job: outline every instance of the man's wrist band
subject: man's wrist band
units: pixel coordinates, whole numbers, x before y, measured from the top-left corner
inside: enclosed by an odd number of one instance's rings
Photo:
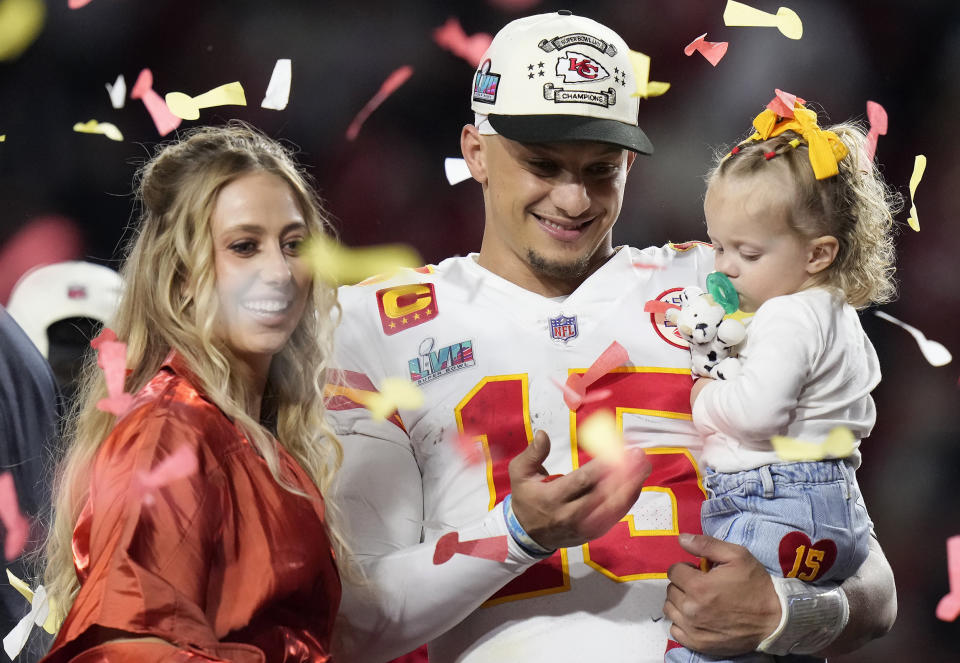
[[[757,651],[779,656],[790,654],[814,654],[830,644],[844,630],[849,618],[849,606],[847,598],[841,587],[837,586],[830,588],[810,584],[794,578],[771,577],[781,605],[781,619],[777,629],[758,645]]]
[[[512,507],[512,495],[508,494],[504,500],[503,505],[503,513],[508,531],[520,548],[529,555],[535,557],[546,557],[553,554],[555,551],[542,546],[533,539],[524,529],[517,520]]]

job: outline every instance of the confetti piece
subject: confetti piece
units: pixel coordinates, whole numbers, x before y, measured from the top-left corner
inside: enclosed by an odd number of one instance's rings
[[[21,594],[26,600],[32,604],[34,600],[35,592],[31,590],[26,582],[18,577],[8,569],[6,569],[9,584]],[[46,619],[42,624],[43,629],[51,634],[55,634],[59,629],[61,620],[57,620],[56,600],[49,596],[50,611]],[[44,589],[43,585],[39,585],[37,591]]]
[[[0,61],[15,59],[30,46],[41,32],[45,21],[46,7],[43,0],[0,0]]]
[[[114,124],[107,122],[99,122],[92,119],[85,123],[76,123],[72,126],[75,132],[91,134],[101,134],[114,141],[123,141],[123,136],[119,129]]]
[[[4,556],[7,561],[11,561],[19,557],[26,545],[29,536],[30,524],[20,511],[13,475],[9,472],[0,473],[0,519],[6,531],[4,542]]]
[[[477,437],[458,432],[454,438],[455,446],[468,465],[473,465],[478,464],[484,460],[484,455],[481,442]]]
[[[658,300],[648,300],[644,306],[644,312],[658,314],[664,314],[671,309],[681,309],[679,305]]]
[[[451,158],[447,157],[444,163],[445,174],[450,185],[454,185],[473,177],[468,168],[465,160],[461,158]]]
[[[435,565],[443,564],[448,561],[457,553],[499,562],[506,561],[508,553],[508,543],[506,535],[466,541],[459,541],[458,534],[455,530],[444,535],[437,540],[433,561]]]
[[[554,385],[564,393],[565,402],[576,402],[582,405],[603,400],[611,396],[612,391],[608,389],[603,389],[594,391],[586,395],[579,394],[571,387],[553,378],[550,378]]]
[[[151,505],[155,501],[152,493],[155,489],[169,484],[177,480],[194,474],[198,468],[198,461],[194,452],[186,446],[180,446],[177,450],[159,463],[149,471],[140,471],[137,476],[138,485],[144,492],[143,500],[145,504]]]
[[[633,262],[632,265],[634,268],[641,269],[653,269],[660,270],[665,269],[665,265],[657,262]]]
[[[178,127],[182,120],[171,112],[162,98],[152,89],[153,83],[153,77],[150,69],[143,69],[138,76],[130,93],[131,99],[141,99],[151,116],[160,135],[164,136]]]
[[[436,44],[468,62],[474,68],[478,67],[484,54],[492,41],[492,35],[485,33],[478,33],[468,36],[464,31],[458,19],[450,17],[444,25],[434,29],[433,34],[433,39]]]
[[[405,65],[397,69],[388,76],[376,94],[372,97],[351,122],[346,132],[347,141],[352,141],[356,139],[363,124],[373,111],[377,109],[390,95],[410,78],[414,71],[413,66]]]
[[[587,418],[580,426],[578,430],[578,445],[594,458],[612,465],[617,464],[623,459],[625,448],[625,443],[622,433],[618,431],[614,414],[607,410],[600,410]]]
[[[217,87],[195,97],[190,96],[181,92],[170,92],[165,95],[165,102],[172,113],[181,119],[192,120],[198,119],[200,109],[227,105],[234,105],[247,106],[243,86],[235,81]]]
[[[775,88],[775,97],[767,104],[766,108],[772,111],[782,118],[794,118],[794,110],[797,103],[804,104],[805,100],[793,94]]]
[[[845,458],[853,452],[855,439],[851,431],[847,427],[839,426],[831,430],[824,442],[818,443],[807,442],[784,436],[772,436],[771,441],[774,450],[781,459],[787,462],[816,461],[826,458]]]
[[[93,0],[68,0],[68,8],[75,10],[81,8],[89,4]]]
[[[34,625],[45,625],[53,613],[51,609],[51,602],[48,598],[45,587],[41,585],[31,594],[31,609],[3,639],[4,650],[12,660],[18,655],[26,644]],[[8,569],[8,577],[12,575]]]
[[[99,401],[96,406],[99,410],[121,416],[127,412],[133,401],[133,396],[123,391],[126,374],[126,344],[118,341],[114,332],[108,328],[104,328],[100,335],[89,343],[98,353],[98,364],[104,373],[108,393],[108,397]]]
[[[605,374],[629,361],[629,357],[626,350],[618,342],[613,341],[592,364],[584,374],[570,373],[565,384],[574,392],[575,397],[571,396],[565,391],[564,400],[570,410],[577,410],[583,402],[587,388]]]
[[[951,622],[956,620],[960,613],[960,536],[953,536],[947,539],[947,563],[949,586],[949,593],[940,600],[936,609],[936,615],[938,619]]]
[[[728,26],[747,27],[776,27],[784,36],[796,40],[802,37],[803,27],[801,19],[794,11],[786,7],[780,7],[775,14],[771,14],[734,0],[728,0],[723,16],[724,24]]]
[[[385,378],[381,384],[379,392],[368,392],[360,391],[356,392],[362,403],[370,412],[373,419],[383,420],[390,416],[393,412],[399,409],[416,409],[422,407],[424,400],[422,391],[408,379],[402,378]]]
[[[291,85],[292,73],[292,65],[290,59],[278,59],[275,64],[261,107],[274,110],[284,110],[288,104]]]
[[[338,285],[356,283],[376,274],[391,273],[403,268],[414,268],[424,263],[415,250],[405,245],[381,245],[357,248],[349,248],[325,236],[314,236],[304,243],[302,254],[313,268],[315,276],[327,282]]]
[[[691,56],[695,51],[699,52],[707,61],[715,67],[727,52],[728,46],[728,42],[710,42],[705,40],[706,33],[704,33],[689,44],[684,49],[684,55]]]
[[[0,142],[5,142],[6,138],[6,134],[2,134],[1,136],[0,134]]]
[[[634,70],[635,77],[637,82],[637,90],[630,96],[637,97],[648,98],[662,95],[669,89],[670,83],[649,80],[650,68],[650,57],[637,51],[629,50],[629,57]]]
[[[909,186],[911,201],[911,208],[908,223],[913,230],[919,232],[919,226],[917,209],[914,203],[914,197],[916,189],[925,171],[927,160],[925,155],[916,155],[913,172],[911,176]]]
[[[114,109],[123,109],[127,90],[124,75],[120,74],[112,85],[108,81],[105,86]]]
[[[874,158],[879,135],[886,135],[888,127],[888,118],[887,113],[883,107],[878,103],[868,100],[866,104],[867,111],[867,115],[870,126],[864,150],[867,160],[871,162]]]
[[[952,361],[952,356],[948,349],[940,343],[926,338],[924,334],[919,330],[903,322],[896,318],[881,311],[874,311],[875,315],[904,329],[910,333],[915,339],[924,358],[932,365],[936,367],[946,365]]]

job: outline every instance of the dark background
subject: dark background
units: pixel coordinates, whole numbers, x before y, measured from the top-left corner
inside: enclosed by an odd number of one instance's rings
[[[98,0],[75,12],[58,0],[49,3],[45,28],[33,45],[17,59],[0,64],[0,167],[0,303],[30,257],[4,250],[32,221],[55,213],[76,224],[85,259],[117,266],[117,246],[130,219],[132,175],[161,140],[141,101],[128,99],[123,109],[113,110],[103,85],[123,72],[129,89],[142,67],[152,68],[157,92],[182,91],[194,96],[235,79],[244,85],[249,106],[202,109],[200,120],[180,127],[244,118],[273,136],[294,142],[335,216],[342,239],[352,245],[406,241],[429,262],[479,249],[483,218],[480,190],[472,181],[451,187],[444,178],[443,158],[459,155],[459,129],[472,119],[469,106],[472,66],[433,44],[431,31],[455,15],[468,33],[493,32],[518,13],[499,0],[398,2]],[[954,0],[753,0],[752,5],[771,12],[786,3],[804,19],[804,38],[790,41],[773,28],[726,28],[721,20],[726,0],[525,0],[531,12],[568,9],[612,25],[634,49],[652,57],[651,79],[673,83],[667,95],[641,102],[640,123],[656,146],[656,155],[636,160],[614,242],[640,246],[705,237],[702,212],[703,178],[715,148],[740,138],[778,87],[817,103],[835,121],[864,116],[867,99],[881,103],[889,113],[889,135],[880,137],[877,156],[889,181],[907,196],[898,236],[900,300],[883,308],[960,353],[960,269],[956,252],[960,138],[955,123],[960,115],[960,13]],[[897,576],[900,618],[890,635],[836,661],[958,661],[958,626],[937,621],[934,607],[947,590],[945,538],[960,533],[958,365],[931,368],[907,333],[866,313],[862,321],[879,352],[885,379],[874,394],[880,414],[874,434],[864,442],[860,480],[881,541]],[[345,140],[346,127],[391,71],[409,63],[415,74],[370,117],[354,142]],[[280,112],[259,108],[276,58],[293,59],[293,82],[289,108]],[[727,55],[715,69],[698,54],[683,56],[683,47],[705,31],[709,40],[731,42]],[[908,182],[917,153],[928,156],[928,168],[915,196],[922,233],[908,229]],[[71,131],[74,123],[93,119],[115,123],[125,135],[123,143]]]

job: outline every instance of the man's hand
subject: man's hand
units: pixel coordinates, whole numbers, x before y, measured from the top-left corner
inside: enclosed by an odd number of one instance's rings
[[[781,612],[780,603],[767,570],[743,547],[704,535],[679,534],[679,543],[686,551],[709,560],[712,566],[707,572],[685,563],[674,564],[668,571],[669,584],[664,609],[665,616],[673,621],[671,637],[687,648],[715,656],[733,656],[753,651],[760,642],[778,627]]]
[[[613,466],[594,459],[570,473],[552,481],[544,482],[547,473],[542,464],[551,449],[549,439],[545,431],[537,431],[531,444],[510,462],[509,469],[514,514],[522,527],[540,545],[552,549],[581,545],[604,534],[625,515],[636,501],[648,476],[653,467],[641,449],[626,449],[622,462]]]

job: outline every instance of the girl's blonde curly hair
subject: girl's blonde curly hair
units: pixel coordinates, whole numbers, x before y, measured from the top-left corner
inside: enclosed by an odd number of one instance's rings
[[[752,176],[778,169],[796,186],[792,204],[787,205],[787,220],[792,230],[807,239],[830,235],[838,240],[838,253],[832,264],[814,277],[814,284],[839,290],[850,305],[858,309],[891,301],[896,297],[894,236],[894,216],[902,207],[902,197],[885,182],[876,165],[865,154],[866,133],[858,122],[846,122],[823,128],[835,133],[848,149],[848,155],[838,162],[838,175],[820,180],[816,179],[809,158],[808,147],[800,135],[790,129],[765,141],[746,139],[735,148],[735,154],[718,155],[717,162],[707,177],[708,186],[722,178]]]

